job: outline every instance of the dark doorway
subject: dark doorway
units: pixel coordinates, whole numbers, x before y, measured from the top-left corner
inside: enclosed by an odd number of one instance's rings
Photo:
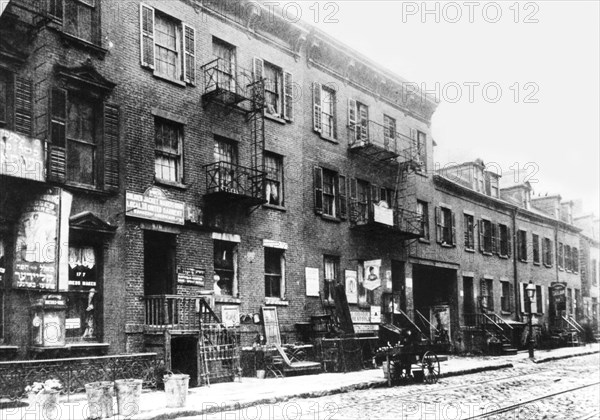
[[[175,269],[176,263],[175,259],[176,239],[175,235],[151,231],[144,231],[144,292],[146,296],[151,295],[174,294],[175,290]]]
[[[198,374],[198,364],[197,349],[198,341],[195,337],[185,336],[178,337],[173,337],[171,343],[171,372],[188,374],[190,377],[189,387],[198,386],[197,380]]]
[[[404,262],[400,261],[396,261],[392,260],[392,291],[395,296],[399,296],[400,302],[400,308],[402,311],[406,311],[406,304],[405,281],[405,273]]]
[[[467,316],[470,314],[474,314],[476,306],[475,305],[473,279],[472,277],[463,277],[463,288],[464,292],[463,301],[463,313],[465,325],[469,325],[473,324],[476,320],[471,316]]]

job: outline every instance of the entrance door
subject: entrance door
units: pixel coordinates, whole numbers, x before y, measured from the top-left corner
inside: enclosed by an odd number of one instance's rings
[[[151,295],[175,294],[175,235],[151,231],[144,231],[144,292],[146,296]]]
[[[463,305],[463,313],[465,325],[470,325],[469,323],[472,317],[466,316],[475,313],[475,303],[474,299],[473,278],[471,277],[463,277],[464,302]]]
[[[400,309],[406,313],[406,300],[405,279],[404,262],[392,260],[392,291],[395,299],[399,295],[400,303]]]
[[[194,337],[186,336],[182,336],[178,337],[173,337],[171,343],[171,372],[188,374],[190,378],[189,386],[192,387],[199,386],[198,381],[198,359],[197,355],[198,339]]]

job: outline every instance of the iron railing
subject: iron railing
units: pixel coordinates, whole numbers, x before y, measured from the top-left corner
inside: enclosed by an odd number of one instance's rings
[[[200,319],[199,315],[201,302],[205,298],[198,296],[166,295],[150,295],[144,297],[145,305],[145,324],[147,332],[160,332],[166,330],[191,331],[200,331]]]
[[[203,99],[209,101],[214,100],[229,106],[237,106],[246,111],[258,110],[264,108],[264,80],[255,81],[253,73],[229,61],[220,58],[216,58],[201,67],[203,79]]]
[[[422,236],[421,227],[421,218],[419,214],[402,208],[392,208],[386,209],[376,206],[375,203],[352,201],[349,206],[350,211],[349,216],[353,227],[371,227],[376,226],[388,229],[394,232],[404,235],[417,238]]]
[[[36,382],[43,382],[49,379],[58,379],[63,386],[62,393],[69,395],[85,391],[85,384],[98,381],[114,381],[118,379],[134,378],[143,380],[143,387],[155,388],[157,381],[157,369],[161,366],[156,353],[141,353],[135,354],[39,360],[0,362],[0,398],[18,399],[26,396],[25,387]]]
[[[207,194],[223,193],[229,195],[258,199],[264,199],[264,188],[265,172],[224,161],[215,162],[204,166],[206,173]]]
[[[368,120],[364,123],[355,123],[348,126],[349,146],[351,150],[367,150],[370,148],[375,150],[366,152],[366,155],[382,160],[387,159],[393,159],[400,163],[410,163],[421,164],[424,156],[424,150],[420,149],[416,140],[382,125],[372,120]]]

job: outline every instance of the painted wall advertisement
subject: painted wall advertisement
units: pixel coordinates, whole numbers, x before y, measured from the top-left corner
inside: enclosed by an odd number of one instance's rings
[[[45,181],[45,151],[44,142],[21,135],[4,129],[0,129],[0,174],[20,178],[29,179],[37,181]]]
[[[163,191],[156,187],[150,187],[142,194],[126,191],[126,200],[127,216],[167,223],[179,225],[184,225],[185,221],[185,203],[180,201],[169,199]]]
[[[58,188],[52,188],[31,200],[25,207],[19,218],[15,250],[15,259],[13,281],[13,287],[18,288],[37,289],[53,291],[68,289],[68,219],[70,212],[72,196]]]

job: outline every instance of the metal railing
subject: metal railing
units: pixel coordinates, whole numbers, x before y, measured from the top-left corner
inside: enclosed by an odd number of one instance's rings
[[[226,60],[221,58],[216,58],[201,67],[203,79],[204,95],[211,97],[219,98],[223,103],[234,105],[249,100],[249,104],[255,107],[248,107],[248,111],[264,107],[264,80],[255,81],[252,72]]]
[[[226,193],[259,199],[262,199],[264,195],[264,185],[265,173],[258,170],[231,163],[222,161],[210,164],[204,166],[206,173],[207,194],[222,193]]]
[[[401,208],[380,209],[376,210],[374,203],[364,202],[359,202],[353,199],[349,206],[350,213],[349,214],[351,223],[356,226],[366,226],[375,224],[379,224],[399,233],[417,237],[421,236],[421,219],[419,214],[415,212]],[[376,211],[380,213],[376,216]]]
[[[200,331],[200,317],[199,317],[201,301],[204,301],[204,297],[196,296],[168,295],[150,295],[144,297],[145,305],[145,325],[148,332],[169,330],[196,331]]]

